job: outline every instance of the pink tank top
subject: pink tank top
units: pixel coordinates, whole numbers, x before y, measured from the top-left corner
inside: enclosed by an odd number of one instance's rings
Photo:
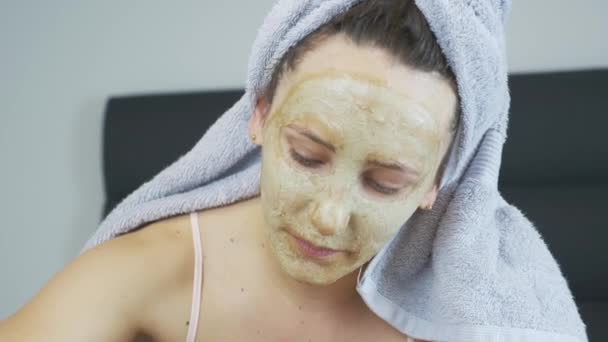
[[[190,318],[187,336],[187,342],[195,342],[199,317],[201,300],[202,280],[202,252],[200,234],[200,230],[197,212],[192,212],[190,215],[192,229],[192,233],[195,256],[194,269],[193,291]],[[416,342],[415,340],[408,336],[406,342]]]

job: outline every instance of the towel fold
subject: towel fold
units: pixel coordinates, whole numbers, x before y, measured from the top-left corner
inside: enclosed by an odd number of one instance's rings
[[[509,103],[504,25],[510,8],[509,0],[416,0],[416,4],[427,20],[456,77],[462,115],[455,142],[438,196],[431,211],[416,211],[395,236],[372,260],[359,280],[357,290],[371,310],[398,330],[416,338],[433,341],[466,342],[583,342],[588,341],[585,329],[567,282],[554,258],[532,223],[514,206],[506,202],[498,191],[498,179],[502,150],[507,134]],[[257,99],[269,83],[272,71],[287,50],[314,30],[362,0],[281,0],[274,5],[259,30],[250,55],[245,94],[214,123],[191,150],[123,200],[105,219],[85,246],[83,251],[157,219],[223,205],[259,195],[261,157],[259,148],[248,140],[247,124]]]

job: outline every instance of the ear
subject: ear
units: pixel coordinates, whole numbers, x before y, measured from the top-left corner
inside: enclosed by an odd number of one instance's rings
[[[421,209],[426,210],[430,210],[432,207],[437,197],[438,193],[438,185],[435,183],[433,186],[425,196],[419,207]]]
[[[261,145],[263,140],[262,136],[263,131],[264,123],[268,114],[269,106],[268,101],[263,96],[257,99],[256,105],[248,123],[248,131],[250,138],[255,134],[256,140],[252,142],[257,145]]]

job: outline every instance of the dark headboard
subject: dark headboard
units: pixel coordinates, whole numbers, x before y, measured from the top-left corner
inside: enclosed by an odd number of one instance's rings
[[[608,319],[608,199],[608,70],[589,70],[585,71],[510,75],[510,84],[512,102],[508,138],[504,148],[499,185],[499,189],[508,202],[518,207],[536,226],[560,265],[572,289],[584,320],[589,325],[588,332],[591,341],[608,341],[608,329],[604,327]],[[106,197],[104,216],[123,198],[190,149],[213,122],[243,94],[243,89],[232,90],[112,97],[107,103],[103,139],[103,163]]]
[[[244,90],[227,90],[223,91],[207,91],[182,93],[110,97],[106,108],[103,135],[103,168],[106,199],[103,210],[104,217],[126,196],[192,148],[208,128],[230,107],[243,95]]]

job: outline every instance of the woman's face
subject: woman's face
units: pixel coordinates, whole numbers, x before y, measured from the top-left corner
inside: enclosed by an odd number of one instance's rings
[[[317,284],[329,284],[352,272],[372,258],[395,234],[420,205],[433,201],[436,194],[435,177],[440,161],[450,142],[448,126],[456,101],[455,95],[448,82],[439,76],[396,64],[383,52],[370,47],[360,47],[341,36],[333,36],[306,54],[296,71],[281,79],[273,103],[265,114],[258,107],[250,122],[250,130],[257,135],[262,146],[261,198],[268,237],[272,250],[283,270],[297,280]]]

